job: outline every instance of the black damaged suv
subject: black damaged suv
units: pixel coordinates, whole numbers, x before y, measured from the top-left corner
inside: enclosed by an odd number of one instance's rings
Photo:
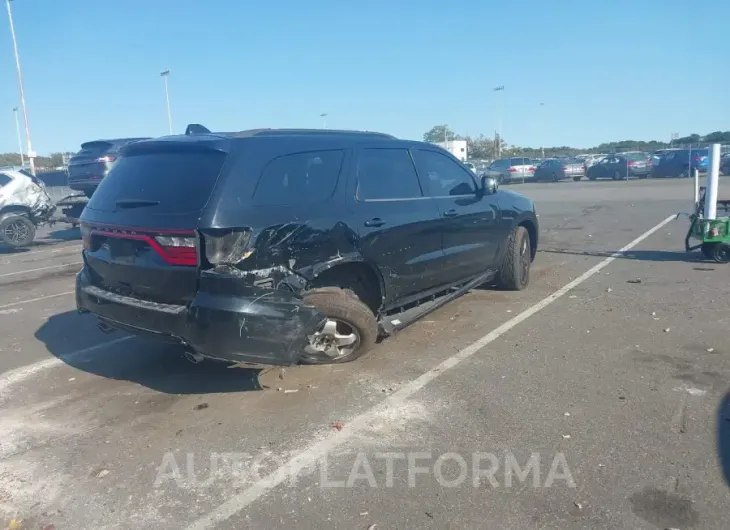
[[[437,146],[370,132],[298,130],[255,130],[232,133],[212,133],[200,126],[189,126],[187,134],[139,141],[122,148],[119,159],[91,198],[82,215],[83,267],[76,279],[77,310],[98,315],[103,331],[121,329],[183,343],[191,360],[210,358],[260,365],[345,362],[357,358],[373,346],[379,335],[384,337],[474,287],[489,282],[514,291],[526,288],[538,241],[538,221],[532,201],[514,192],[498,190],[495,180],[483,176],[480,181],[454,157]]]

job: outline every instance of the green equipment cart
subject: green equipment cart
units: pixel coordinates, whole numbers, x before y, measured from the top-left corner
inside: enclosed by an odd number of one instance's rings
[[[695,212],[689,216],[690,220],[690,226],[685,239],[685,248],[687,252],[700,249],[705,257],[719,263],[730,263],[730,216],[730,200],[717,200],[717,213],[723,212],[724,216],[716,215],[714,219],[704,219],[706,187],[699,187],[699,199],[696,204]],[[691,245],[691,239],[698,240],[700,244]]]

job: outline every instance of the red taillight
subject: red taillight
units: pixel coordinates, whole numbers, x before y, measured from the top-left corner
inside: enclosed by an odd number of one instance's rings
[[[508,172],[512,173],[517,171],[517,169],[513,167],[510,167],[508,170]]]
[[[570,169],[569,168],[567,165],[563,165],[565,166],[562,166],[562,169],[566,171]]]
[[[535,167],[532,166],[528,168],[528,171],[534,172],[535,171]]]
[[[103,163],[106,163],[115,161],[117,157],[113,155],[108,155],[97,158],[97,162]]]
[[[174,231],[163,234],[150,235],[141,233],[139,229],[108,227],[90,227],[82,225],[81,230],[84,250],[93,250],[93,236],[140,241],[144,241],[167,263],[171,265],[188,266],[198,266],[198,239],[195,232],[187,230]]]
[[[694,161],[698,163],[701,161],[701,157],[698,156],[694,158]]]
[[[197,238],[193,236],[166,236],[158,235],[153,238],[159,245],[158,254],[162,250],[161,255],[169,263],[179,265],[192,265],[194,266],[198,264],[197,245]]]

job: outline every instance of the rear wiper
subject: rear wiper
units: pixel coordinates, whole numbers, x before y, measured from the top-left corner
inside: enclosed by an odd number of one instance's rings
[[[121,199],[116,201],[116,206],[122,208],[133,208],[158,205],[161,203],[159,201],[140,199]]]

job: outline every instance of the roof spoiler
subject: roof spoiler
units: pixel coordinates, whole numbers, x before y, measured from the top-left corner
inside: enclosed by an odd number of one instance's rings
[[[212,132],[202,125],[198,124],[189,124],[186,129],[185,135],[202,134],[209,134]]]

